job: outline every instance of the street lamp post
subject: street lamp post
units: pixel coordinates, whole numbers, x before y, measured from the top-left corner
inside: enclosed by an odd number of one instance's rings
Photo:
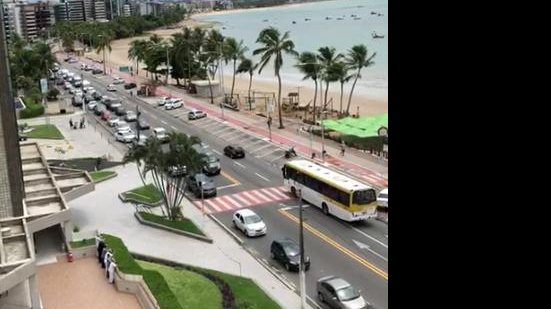
[[[312,154],[314,153],[313,149],[312,140],[312,127],[310,124],[309,128],[308,132],[309,131],[310,147],[310,153]]]
[[[169,46],[167,43],[166,48],[166,61],[167,59],[166,68],[166,79],[165,84],[168,85],[169,69],[170,62],[169,55]]]
[[[139,144],[140,140],[140,127],[139,123],[141,112],[139,111],[139,107],[140,106],[136,105],[136,123],[137,141]]]
[[[324,117],[323,117],[326,113],[326,111],[324,109],[321,113],[320,118],[321,131],[322,147],[322,152],[321,157],[322,155],[322,161],[325,162],[325,153],[324,136],[324,127],[323,123]]]
[[[306,293],[305,270],[305,256],[303,230],[303,214],[302,191],[302,185],[298,190],[299,196],[299,231],[300,253],[300,266],[299,270],[300,270],[299,276],[301,303],[301,308],[306,308]],[[298,172],[297,175],[298,177]]]
[[[271,143],[272,140],[272,134],[271,130],[272,118],[271,116],[268,116],[268,120],[267,123],[269,131],[269,139]]]

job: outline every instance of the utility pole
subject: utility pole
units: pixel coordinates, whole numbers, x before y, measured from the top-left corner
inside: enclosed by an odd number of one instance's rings
[[[137,141],[139,144],[140,140],[140,127],[139,123],[141,112],[139,111],[139,107],[140,106],[136,105],[136,123]]]
[[[272,135],[271,131],[272,117],[270,116],[268,116],[267,125],[268,125],[269,133],[269,139],[271,143],[272,140]]]
[[[300,251],[300,266],[299,270],[300,270],[299,276],[301,303],[301,308],[306,308],[306,293],[305,270],[305,256],[303,232],[303,213],[302,190],[302,184],[300,189],[299,187],[299,217],[300,225],[299,229]]]
[[[170,62],[169,55],[169,46],[170,45],[166,44],[166,57],[167,61],[166,66],[166,79],[165,84],[168,85],[169,69]]]
[[[325,111],[323,108],[322,111],[320,114],[320,120],[321,130],[322,148],[321,147],[322,151],[321,157],[322,155],[322,161],[325,162],[325,157],[324,132],[323,120],[324,120]]]

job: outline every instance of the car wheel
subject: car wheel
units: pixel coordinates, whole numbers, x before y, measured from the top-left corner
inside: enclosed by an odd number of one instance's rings
[[[271,259],[275,259],[275,256],[273,252],[270,252],[270,257]]]
[[[320,302],[324,303],[325,301],[323,294],[320,292],[318,292],[318,298],[320,301]]]
[[[233,226],[236,228],[238,228],[236,223],[235,220],[232,219]]]
[[[249,233],[245,227],[243,231],[245,235],[245,236],[250,237],[251,237],[249,234]]]
[[[295,187],[291,187],[291,192],[294,197],[297,197],[297,193]]]
[[[325,215],[329,215],[328,207],[325,202],[324,204],[323,202],[322,206],[322,210]]]
[[[287,271],[290,271],[290,264],[289,263],[285,263],[285,267]]]

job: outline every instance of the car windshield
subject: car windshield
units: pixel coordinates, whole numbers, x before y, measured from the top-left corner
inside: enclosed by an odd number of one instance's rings
[[[363,204],[368,204],[376,200],[376,195],[374,190],[373,189],[369,189],[367,190],[357,191],[353,193],[353,203],[356,204],[365,205]]]
[[[206,161],[209,163],[214,163],[218,161],[218,160],[214,155],[210,154],[208,154],[206,158]]]
[[[343,288],[336,291],[339,300],[344,301],[349,301],[357,298],[361,296],[360,295],[358,291],[354,287],[350,286]]]
[[[196,176],[195,177],[197,182],[208,182],[208,179],[206,175],[202,174],[196,174]]]
[[[381,193],[380,195],[379,193],[379,198],[383,198],[388,199],[388,194]]]
[[[284,250],[287,255],[291,257],[297,256],[298,255],[300,251],[298,246],[296,244],[290,243],[286,243],[288,244],[284,245]]]
[[[251,216],[244,217],[244,222],[247,224],[252,224],[261,222],[262,220],[258,215],[254,214],[255,215],[249,215]]]

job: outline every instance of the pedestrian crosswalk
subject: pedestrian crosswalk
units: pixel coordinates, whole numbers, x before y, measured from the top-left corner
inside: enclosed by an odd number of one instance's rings
[[[377,173],[373,172],[369,172],[361,169],[357,169],[351,170],[341,163],[341,161],[336,158],[332,157],[327,157],[325,161],[329,164],[340,167],[348,171],[352,174],[356,174],[358,175],[370,183],[380,187],[387,187],[388,183],[387,179]]]
[[[264,204],[272,202],[287,200],[293,198],[286,190],[284,186],[265,188],[239,192],[232,194],[220,196],[214,198],[204,199],[204,209],[205,213],[214,213],[227,211]],[[201,211],[203,205],[201,200],[197,200],[192,203]]]

